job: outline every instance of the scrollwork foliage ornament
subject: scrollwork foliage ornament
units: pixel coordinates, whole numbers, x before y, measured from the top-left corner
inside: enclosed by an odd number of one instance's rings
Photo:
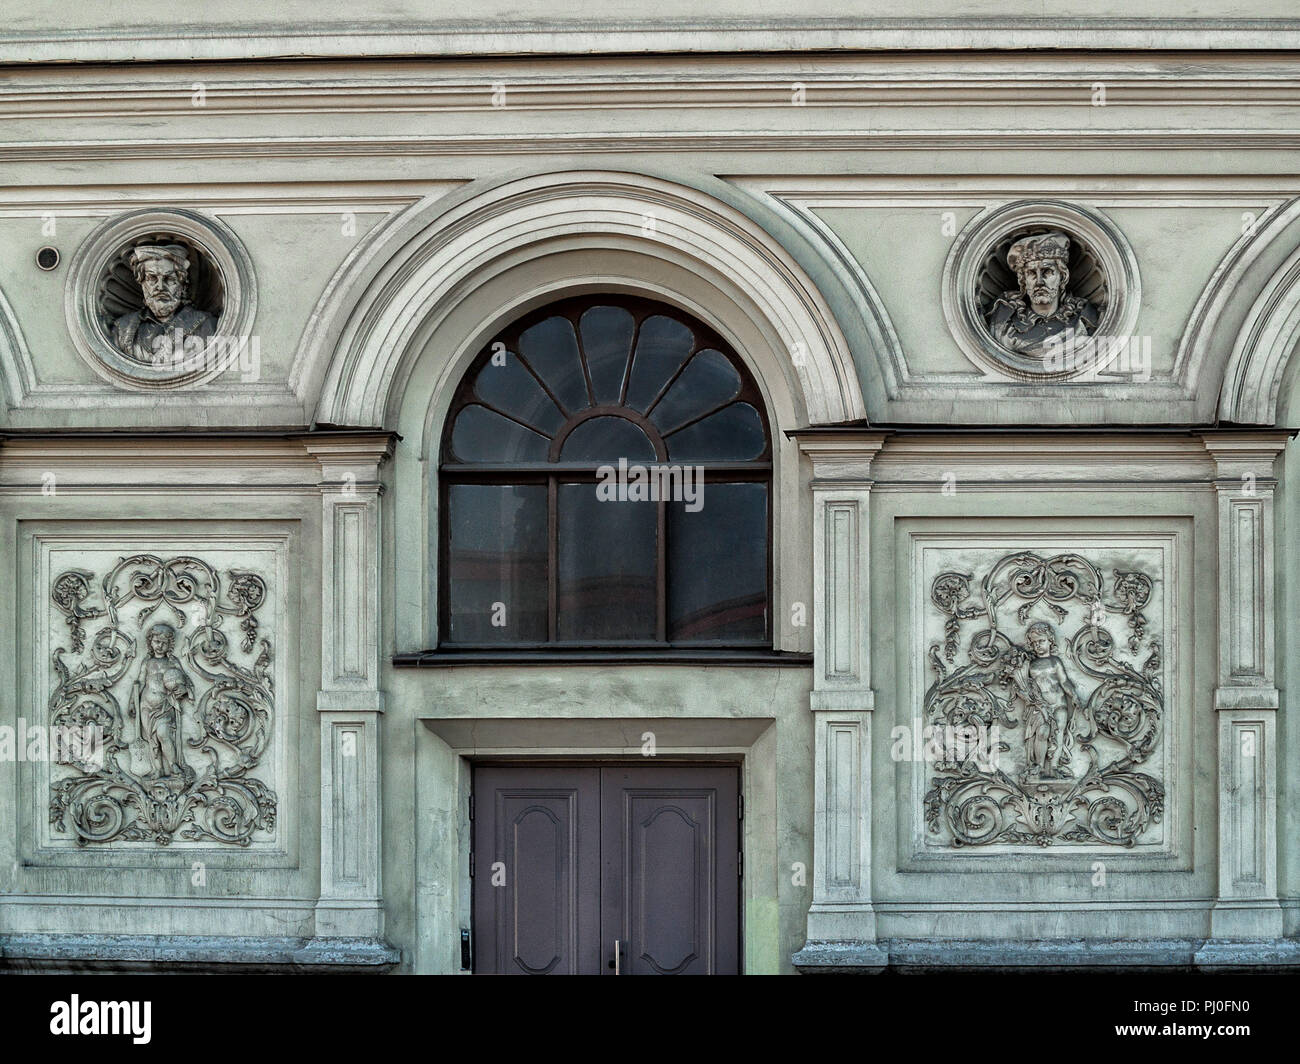
[[[1047,557],[1023,550],[1000,558],[974,586],[975,575],[944,570],[931,582],[930,599],[945,617],[944,643],[929,646],[928,659],[936,677],[924,696],[925,721],[935,728],[976,729],[1013,740],[998,743],[993,757],[974,755],[935,763],[923,802],[928,831],[937,834],[946,829],[954,847],[1074,844],[1132,847],[1163,817],[1165,794],[1162,782],[1139,768],[1150,759],[1160,737],[1164,711],[1159,640],[1149,637],[1144,612],[1154,590],[1151,576],[1138,570],[1115,570],[1109,591],[1101,570],[1079,554],[1065,553]],[[1114,615],[1126,618],[1128,653],[1138,655],[1145,640],[1148,656],[1141,666],[1118,655],[1107,621]],[[968,662],[955,668],[964,624],[982,621],[966,643]],[[1024,626],[1018,641],[1011,625]]]
[[[52,665],[58,681],[49,700],[50,726],[97,726],[105,739],[98,762],[59,760],[77,773],[51,782],[50,822],[57,831],[74,833],[78,845],[149,841],[165,846],[177,839],[249,846],[256,831],[274,831],[278,798],[272,788],[253,775],[271,741],[274,706],[271,641],[259,635],[256,611],[266,600],[266,582],[252,571],[227,570],[225,583],[216,569],[197,557],[138,554],[120,559],[98,584],[98,601],[94,601],[94,573],[69,568],[52,581],[51,600],[67,621],[72,653],[82,659],[70,664],[64,647],[53,650]],[[227,616],[239,621],[244,665],[232,660],[230,644],[221,626]],[[105,620],[86,647],[85,621]]]

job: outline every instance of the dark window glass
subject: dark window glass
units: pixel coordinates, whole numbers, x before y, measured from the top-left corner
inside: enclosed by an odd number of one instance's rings
[[[545,641],[547,633],[547,489],[545,485],[501,485],[455,484],[448,489],[448,596],[451,604],[449,640],[464,643],[512,643]]]
[[[719,408],[739,394],[742,384],[739,374],[728,359],[717,351],[707,350],[698,353],[691,359],[660,401],[651,410],[649,417],[661,431],[670,432]]]
[[[656,457],[654,446],[642,429],[632,422],[618,416],[599,416],[579,423],[564,441],[560,454],[562,461],[587,461],[606,464],[613,456],[624,457],[630,462],[654,462]]]
[[[456,419],[452,439],[452,448],[456,457],[463,462],[499,463],[504,462],[522,463],[546,460],[549,446],[547,437],[483,406],[471,405],[462,410]]]
[[[563,641],[606,641],[631,642],[656,639],[656,589],[657,521],[654,507],[641,502],[600,501],[594,484],[566,484],[559,486],[558,509],[558,607],[559,639]]]
[[[759,457],[767,447],[767,439],[761,417],[753,406],[736,402],[666,437],[670,460],[700,462],[727,460],[749,460]]]
[[[490,361],[478,373],[475,386],[476,395],[488,406],[530,426],[542,434],[552,435],[562,427],[566,418],[535,377],[523,364],[515,354],[506,352],[503,362]]]
[[[693,351],[695,339],[692,330],[681,321],[655,314],[642,322],[635,348],[626,404],[644,413]]]
[[[520,354],[569,414],[588,406],[588,395],[586,380],[573,326],[568,319],[561,317],[550,317],[523,332],[518,341]]]
[[[584,352],[588,365],[597,404],[615,405],[619,403],[635,330],[635,317],[623,307],[597,306],[585,312],[581,317],[580,328]]]
[[[458,645],[770,645],[770,437],[758,388],[742,363],[711,329],[664,304],[633,298],[599,296],[565,300],[522,318],[488,343],[462,381],[448,416],[442,456],[442,641]]]
[[[675,502],[668,507],[668,637],[673,642],[752,642],[762,640],[768,629],[767,574],[767,538],[768,518],[767,485],[759,483],[707,483],[695,511],[688,510],[685,503]]]

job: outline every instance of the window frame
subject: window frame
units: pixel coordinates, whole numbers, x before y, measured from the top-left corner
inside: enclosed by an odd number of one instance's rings
[[[661,300],[618,293],[594,293],[552,301],[516,319],[486,342],[461,375],[445,418],[438,453],[438,652],[477,654],[604,652],[610,653],[656,651],[669,653],[772,650],[776,631],[774,612],[774,443],[765,400],[750,369],[730,344],[696,316]],[[762,483],[766,489],[765,539],[764,630],[760,639],[668,640],[668,507],[671,501],[656,501],[655,605],[655,640],[559,640],[559,578],[558,497],[561,483],[595,483],[597,468],[617,461],[617,454],[598,462],[562,462],[557,459],[566,438],[578,425],[597,416],[615,416],[633,421],[645,431],[656,452],[655,463],[701,466],[706,490],[709,483]],[[694,347],[659,390],[650,410],[661,401],[698,351],[713,349],[725,356],[741,378],[741,390],[723,406],[672,428],[674,433],[733,403],[749,403],[758,413],[764,435],[764,449],[758,459],[741,461],[671,461],[663,437],[643,413],[622,405],[596,404],[579,324],[582,314],[596,306],[618,306],[631,312],[636,320],[628,354],[634,349],[644,320],[660,314],[684,323],[694,334]],[[546,641],[474,642],[449,640],[451,610],[449,498],[452,486],[464,484],[545,485],[547,489],[547,637]],[[523,332],[555,316],[567,317],[575,331],[591,405],[570,415],[552,439],[548,462],[490,463],[452,461],[451,439],[457,416],[470,404],[496,409],[474,393],[475,381],[499,341],[518,358],[518,339]],[[632,371],[630,357],[620,389],[620,399],[625,401]]]

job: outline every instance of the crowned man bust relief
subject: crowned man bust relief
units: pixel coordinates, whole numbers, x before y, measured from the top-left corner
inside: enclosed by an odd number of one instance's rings
[[[994,302],[987,315],[988,326],[994,338],[1009,350],[1032,357],[1045,357],[1053,346],[1070,339],[1081,339],[1095,332],[1100,315],[1096,305],[1068,292],[1070,240],[1064,233],[1055,231],[1021,238],[1013,243],[1007,252],[1007,262],[1018,278],[1019,290],[1005,292]]]
[[[126,259],[143,291],[144,307],[117,317],[113,325],[113,338],[117,347],[126,355],[148,365],[173,364],[181,360],[186,350],[185,341],[194,336],[205,340],[215,333],[217,320],[213,315],[194,306],[187,298],[190,262],[188,249],[181,245],[141,245],[132,250]]]

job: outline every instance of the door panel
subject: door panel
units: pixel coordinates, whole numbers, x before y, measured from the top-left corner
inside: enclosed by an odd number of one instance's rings
[[[731,974],[738,971],[739,941],[738,768],[688,765],[619,766],[503,765],[475,767],[473,916],[476,972],[506,974],[614,974],[614,942],[620,942],[619,974]]]
[[[475,872],[473,898],[478,971],[499,974],[574,974],[595,969],[599,963],[599,770],[551,766],[482,768],[475,772],[476,815],[474,829]]]
[[[625,974],[734,974],[738,971],[739,905],[738,771],[733,768],[694,766],[633,766],[602,768],[602,920],[604,947],[612,960],[615,939],[621,946],[620,971]]]

